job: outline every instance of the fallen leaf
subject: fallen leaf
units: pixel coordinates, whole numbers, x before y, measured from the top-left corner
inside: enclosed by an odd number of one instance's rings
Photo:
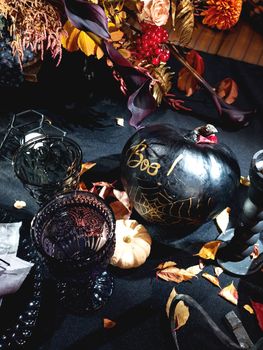
[[[218,278],[220,275],[223,271],[224,270],[220,267],[214,267],[215,274]]]
[[[195,275],[197,275],[201,272],[203,268],[200,267],[200,265],[196,265],[189,267],[185,270]]]
[[[131,204],[128,196],[126,192],[124,191],[120,191],[116,189],[113,189],[113,194],[116,198],[119,201],[125,206],[128,211],[131,211]]]
[[[254,244],[253,250],[251,254],[250,255],[251,259],[255,259],[259,256],[260,252],[259,250],[259,246],[258,244]]]
[[[115,201],[111,203],[110,202],[110,206],[114,214],[116,220],[127,219],[129,219],[131,215],[131,210],[129,210],[119,201]]]
[[[203,277],[216,286],[220,288],[220,286],[218,278],[207,273],[203,273],[202,276]]]
[[[168,298],[166,305],[166,314],[169,319],[169,317],[170,307],[172,302],[174,298],[177,294],[176,290],[174,289],[176,288],[173,288]]]
[[[216,224],[219,229],[221,233],[225,233],[226,230],[228,226],[229,222],[229,216],[231,209],[230,207],[226,207],[221,213],[216,216],[215,220]]]
[[[115,118],[116,122],[116,124],[123,127],[124,125],[124,118]]]
[[[216,90],[217,94],[219,97],[223,98],[226,103],[231,104],[235,101],[238,95],[238,87],[236,83],[233,79],[230,78],[226,78],[220,82]]]
[[[156,269],[161,270],[162,270],[168,267],[176,266],[177,264],[175,262],[171,261],[167,261],[167,262],[162,263],[158,265]]]
[[[218,294],[225,299],[230,302],[234,304],[235,305],[237,305],[238,301],[238,293],[233,283],[233,281],[231,284],[223,288]]]
[[[263,305],[262,303],[254,302],[256,301],[251,301],[253,309],[254,309],[257,319],[260,328],[263,332]]]
[[[211,241],[207,243],[200,249],[199,253],[195,254],[195,255],[199,256],[204,259],[210,259],[214,260],[218,249],[221,243],[220,241]]]
[[[177,85],[179,90],[186,92],[186,96],[191,96],[195,91],[199,89],[199,83],[198,81],[188,69],[188,68],[184,67],[179,71]],[[186,56],[186,59],[189,64],[202,76],[204,72],[204,62],[202,58],[195,50],[191,50]]]
[[[254,310],[253,309],[250,305],[246,304],[242,307],[250,313],[250,314],[254,314]]]
[[[189,313],[189,307],[185,305],[183,301],[181,299],[177,304],[175,308],[175,310],[174,317],[176,326],[175,330],[177,330],[186,324],[190,314]]]
[[[246,176],[241,176],[240,179],[240,184],[244,186],[250,186],[250,180],[249,176],[244,177]]]
[[[26,207],[26,202],[24,201],[16,200],[14,204],[14,207],[17,209],[21,209],[25,207]]]
[[[96,163],[90,162],[85,162],[87,163],[83,163],[81,166],[80,176],[84,174],[86,172],[92,168],[96,165]]]
[[[82,181],[78,184],[78,190],[87,191],[88,190],[85,183]]]
[[[178,283],[192,279],[194,276],[195,278],[195,274],[192,273],[187,271],[188,270],[178,268],[174,266],[171,266],[164,269],[157,271],[156,275],[160,278],[166,281],[170,281]]]
[[[116,322],[106,318],[104,318],[103,321],[103,325],[105,329],[110,329],[115,327],[116,326]]]

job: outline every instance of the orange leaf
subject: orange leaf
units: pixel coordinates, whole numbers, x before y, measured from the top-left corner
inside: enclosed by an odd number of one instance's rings
[[[104,318],[103,321],[103,325],[105,329],[110,329],[115,327],[116,326],[116,322],[106,318]]]
[[[189,313],[189,307],[185,305],[183,301],[181,299],[177,304],[175,308],[175,311],[174,316],[176,324],[176,328],[175,329],[177,330],[186,324],[190,314]]]
[[[238,95],[238,87],[236,83],[233,79],[229,78],[226,78],[220,82],[216,90],[219,97],[223,98],[224,99],[226,103],[231,104],[235,101]]]
[[[87,191],[88,190],[85,183],[83,181],[78,184],[78,189],[83,191]]]
[[[216,286],[220,288],[220,286],[218,278],[207,273],[203,273],[202,276],[203,277]]]
[[[131,52],[127,49],[122,48],[117,51],[125,58],[128,59],[131,57]]]
[[[232,283],[221,290],[218,294],[225,299],[230,302],[234,304],[235,305],[237,305],[238,301],[238,293],[233,283],[232,281]]]
[[[115,42],[116,42],[120,41],[123,37],[124,33],[122,31],[118,30],[114,31],[113,30],[110,34],[111,40]]]
[[[197,255],[199,255],[201,258],[206,259],[210,259],[214,260],[218,249],[221,243],[220,241],[211,241],[207,243],[200,249],[200,250],[198,254],[194,254]]]
[[[174,289],[176,288],[173,288],[168,298],[166,305],[166,314],[169,319],[169,316],[170,308],[172,301],[177,294],[176,290]]]
[[[120,191],[116,189],[113,189],[113,194],[116,198],[116,199],[122,203],[125,208],[129,211],[131,211],[131,206],[129,198],[126,192],[124,191]]]
[[[61,43],[64,48],[70,52],[77,51],[79,48],[78,43],[78,39],[80,32],[80,30],[74,27],[69,20],[64,24],[63,30],[64,29],[67,33],[67,35],[62,35],[61,39]]]
[[[250,313],[250,314],[254,314],[254,310],[253,309],[250,305],[246,304],[242,307]]]
[[[195,274],[191,273],[184,269],[180,269],[174,266],[171,266],[164,269],[157,271],[156,275],[160,278],[166,281],[172,281],[178,283],[192,279],[194,276],[195,278]]]
[[[80,176],[84,174],[86,172],[92,168],[96,165],[96,163],[88,162],[84,163],[81,165],[81,167]]]
[[[195,91],[199,89],[199,85],[198,81],[189,70],[185,67],[179,71],[177,85],[179,90],[183,91],[185,92],[187,96],[191,96]],[[204,72],[204,62],[202,58],[195,50],[191,50],[186,56],[186,59],[189,64],[202,76]]]
[[[174,262],[172,261],[168,261],[163,263],[162,263],[158,265],[156,269],[161,270],[162,270],[168,267],[174,266],[178,265]]]
[[[116,220],[125,219],[129,219],[131,215],[131,211],[126,208],[120,201],[115,201],[109,204],[112,209]]]

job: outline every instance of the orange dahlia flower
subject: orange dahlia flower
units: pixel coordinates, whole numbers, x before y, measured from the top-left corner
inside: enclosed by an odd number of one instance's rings
[[[204,17],[202,22],[210,27],[215,27],[220,30],[225,30],[229,29],[237,23],[242,9],[242,0],[208,0],[206,4],[207,4],[206,10],[202,11],[201,15]]]

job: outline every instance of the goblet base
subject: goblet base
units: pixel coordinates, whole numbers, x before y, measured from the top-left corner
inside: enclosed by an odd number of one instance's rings
[[[73,313],[84,313],[97,310],[105,305],[112,293],[114,284],[112,276],[106,271],[104,271],[98,275],[97,275],[95,279],[91,277],[84,281],[58,281],[57,284],[58,299],[66,309]]]

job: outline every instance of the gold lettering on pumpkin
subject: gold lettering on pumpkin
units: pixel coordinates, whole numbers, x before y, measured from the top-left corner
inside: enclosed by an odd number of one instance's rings
[[[130,154],[127,161],[127,166],[132,167],[130,168],[135,168],[139,167],[140,171],[145,171],[151,176],[156,176],[161,165],[159,163],[155,162],[150,163],[150,161],[146,158],[144,156],[142,152],[144,152],[144,150],[149,146],[145,143],[145,139],[138,144],[130,148],[127,153],[130,152]]]

